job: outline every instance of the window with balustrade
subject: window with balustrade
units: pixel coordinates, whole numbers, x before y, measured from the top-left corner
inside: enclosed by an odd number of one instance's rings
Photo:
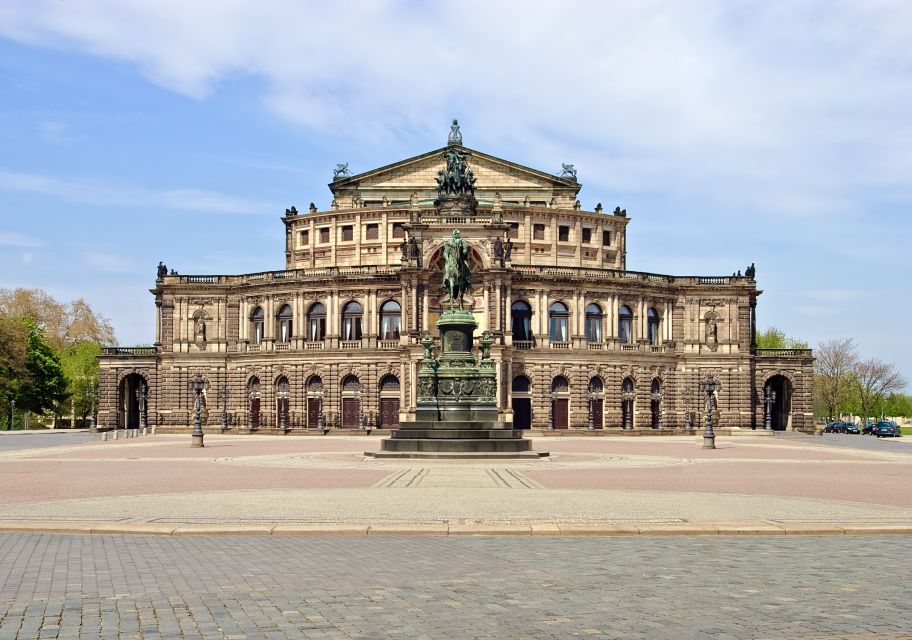
[[[633,333],[632,329],[633,325],[633,315],[629,307],[623,304],[618,311],[618,337],[621,343],[625,344],[629,344],[633,343]]]
[[[511,315],[512,319],[511,326],[514,341],[532,341],[533,339],[531,328],[531,308],[529,304],[524,301],[514,301],[511,306]]]
[[[261,344],[264,336],[264,313],[262,308],[258,306],[254,310],[250,317],[250,321],[251,325],[250,330],[250,343],[256,345]]]
[[[362,318],[363,310],[361,304],[356,301],[352,301],[343,306],[341,340],[348,341],[360,340],[362,336]]]
[[[553,302],[549,308],[549,340],[552,342],[568,342],[569,338],[568,332],[569,326],[569,309],[563,302]]]
[[[660,323],[660,317],[655,308],[649,308],[647,314],[647,336],[648,342],[652,345],[659,345],[660,341],[660,335],[659,331]]]
[[[379,331],[381,340],[398,340],[400,337],[401,323],[401,307],[399,303],[394,300],[388,300],[381,306],[380,313],[380,324]]]
[[[591,343],[601,343],[603,339],[602,327],[603,323],[603,312],[599,305],[593,303],[588,305],[585,310],[585,333],[587,341]]]
[[[291,341],[293,324],[293,313],[290,305],[285,304],[281,307],[276,318],[276,343],[286,344]]]
[[[324,340],[326,331],[326,308],[322,303],[316,302],[310,308],[308,312],[308,332],[306,337],[307,341],[316,342]]]

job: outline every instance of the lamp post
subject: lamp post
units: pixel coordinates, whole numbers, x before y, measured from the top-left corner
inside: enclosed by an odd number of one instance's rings
[[[691,389],[688,387],[683,390],[683,400],[685,413],[684,420],[684,426],[686,430],[692,432],[694,428],[692,420],[692,412],[689,410],[692,402],[692,394]]]
[[[553,394],[549,394],[548,399],[549,404],[548,425],[549,430],[554,430],[554,401]]]
[[[715,449],[715,436],[713,428],[712,413],[714,398],[717,388],[717,382],[713,379],[709,379],[705,384],[704,388],[707,396],[706,405],[706,427],[703,438],[703,448]]]
[[[204,447],[204,435],[201,423],[201,408],[203,392],[208,388],[208,382],[199,373],[188,381],[188,391],[194,395],[195,399],[195,405],[194,428],[191,435],[192,435],[191,447]]]
[[[229,392],[227,382],[221,386],[219,393],[219,398],[222,404],[221,423],[221,432],[227,431],[228,427],[228,420],[227,407]]]
[[[764,430],[771,430],[771,415],[772,407],[776,399],[776,392],[767,385],[764,390],[765,417]]]
[[[591,389],[587,392],[588,404],[587,425],[587,429],[590,431],[594,430],[593,402],[594,398]]]
[[[139,413],[139,428],[146,428],[146,412],[147,392],[147,388],[145,384],[141,384],[135,391],[135,397],[137,401]]]
[[[288,405],[287,403],[289,395],[287,388],[283,385],[279,389],[277,393],[278,398],[279,418],[279,427],[284,434],[287,430],[287,409]]]
[[[624,430],[632,430],[632,416],[634,395],[633,391],[626,390],[622,392],[622,399],[624,406],[623,426]]]

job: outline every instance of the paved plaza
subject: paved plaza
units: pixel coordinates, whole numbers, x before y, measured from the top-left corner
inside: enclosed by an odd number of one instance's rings
[[[700,437],[583,437],[535,438],[534,447],[552,452],[546,459],[506,461],[378,460],[364,457],[364,451],[379,448],[379,437],[331,437],[207,436],[205,449],[191,449],[188,436],[160,435],[134,438],[0,451],[0,530],[178,534],[239,533],[339,533],[374,534],[394,532],[540,534],[739,533],[912,533],[912,439],[880,440],[862,436],[786,437],[719,437],[717,450],[702,450]],[[48,434],[48,445],[60,441]]]
[[[622,639],[772,638],[889,639],[912,637],[912,618],[909,614],[908,568],[912,539],[904,536],[838,537],[674,536],[606,537],[426,536],[199,536],[178,538],[155,536],[0,534],[0,638],[221,638],[456,638],[615,638]]]

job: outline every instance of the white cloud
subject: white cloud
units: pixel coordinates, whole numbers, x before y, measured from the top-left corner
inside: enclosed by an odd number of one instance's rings
[[[212,191],[190,188],[163,190],[158,191],[145,188],[63,180],[42,175],[15,171],[0,168],[0,192],[23,192],[58,198],[69,201],[102,206],[161,208],[172,210],[235,214],[275,214],[279,206],[227,195]],[[0,235],[0,245],[4,236]]]
[[[861,206],[853,190],[867,185],[893,186],[908,200],[911,132],[906,115],[912,95],[908,72],[912,34],[912,4],[901,2],[726,3],[701,0],[686,3],[494,2],[475,0],[421,4],[388,0],[348,4],[317,2],[214,0],[152,2],[25,0],[0,5],[0,33],[22,42],[85,52],[131,63],[153,83],[198,100],[211,95],[230,74],[249,74],[263,79],[263,106],[279,117],[307,128],[374,143],[432,132],[443,141],[447,117],[462,117],[468,146],[480,138],[557,162],[575,160],[583,180],[606,188],[662,189],[715,198],[724,203],[753,202],[757,208],[789,215],[818,215],[850,211]]]
[[[0,246],[8,246],[24,248],[35,248],[43,246],[44,243],[34,238],[16,232],[0,231]]]

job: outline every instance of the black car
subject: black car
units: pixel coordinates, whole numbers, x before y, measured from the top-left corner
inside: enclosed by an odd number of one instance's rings
[[[899,427],[895,422],[889,421],[880,421],[874,425],[873,434],[877,437],[901,437],[901,432]]]
[[[825,433],[852,433],[856,434],[860,433],[859,429],[854,423],[838,421],[834,421],[827,424],[824,430]]]
[[[871,434],[873,434],[874,426],[875,428],[875,423],[870,421],[865,424],[865,425],[862,430],[862,434],[866,435]]]
[[[852,434],[856,434],[856,435],[861,433],[861,431],[857,425],[853,423],[849,422],[845,422],[845,433]]]

